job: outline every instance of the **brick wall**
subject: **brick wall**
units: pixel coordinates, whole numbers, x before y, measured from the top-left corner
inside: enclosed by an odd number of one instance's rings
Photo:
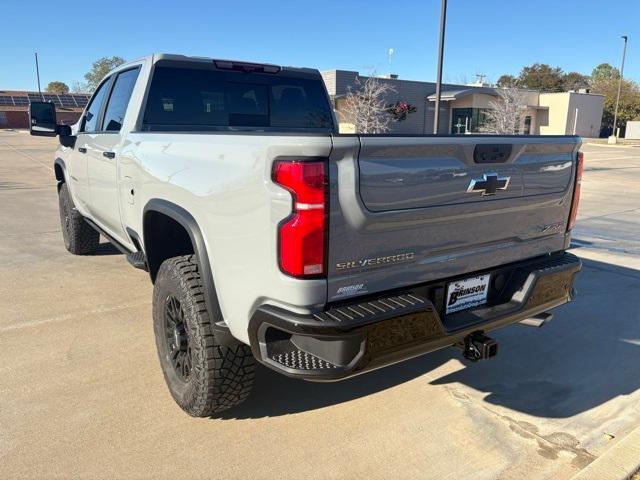
[[[27,110],[19,111],[14,110],[10,111],[4,111],[0,108],[0,129],[29,129],[29,119]],[[82,112],[73,112],[57,111],[57,119],[58,123],[72,124],[76,123]]]

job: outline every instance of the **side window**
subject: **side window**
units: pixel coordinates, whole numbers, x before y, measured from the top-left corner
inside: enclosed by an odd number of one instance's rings
[[[134,69],[125,71],[119,74],[116,79],[106,108],[103,126],[103,131],[120,131],[129,101],[139,73],[139,68]]]
[[[99,114],[111,81],[107,80],[100,85],[98,89],[94,94],[88,107],[83,120],[80,131],[82,132],[91,133],[96,131],[98,124]]]

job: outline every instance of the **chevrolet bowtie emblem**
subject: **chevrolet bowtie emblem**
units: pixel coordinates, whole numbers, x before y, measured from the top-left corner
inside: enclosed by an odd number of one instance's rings
[[[509,184],[510,177],[501,177],[494,173],[483,174],[482,178],[472,179],[467,189],[467,193],[482,193],[483,196],[496,194],[497,190],[506,190]]]

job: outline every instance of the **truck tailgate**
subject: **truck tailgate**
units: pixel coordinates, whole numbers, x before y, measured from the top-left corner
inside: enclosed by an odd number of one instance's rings
[[[478,136],[438,137],[336,136],[330,164],[330,215],[328,269],[328,297],[330,301],[461,275],[564,249],[570,240],[566,230],[571,204],[577,152],[581,142],[578,137]]]

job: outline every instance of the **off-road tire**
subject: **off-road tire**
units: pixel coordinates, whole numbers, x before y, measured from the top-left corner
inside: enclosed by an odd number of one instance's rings
[[[99,244],[99,233],[86,222],[84,218],[76,208],[71,197],[66,183],[62,183],[59,190],[59,209],[61,225],[64,243],[67,250],[71,253],[77,255],[86,255],[95,253]]]
[[[167,259],[161,264],[155,281],[153,297],[153,311],[154,331],[159,359],[168,388],[176,403],[188,414],[195,417],[208,417],[240,404],[249,396],[254,378],[254,360],[250,348],[245,344],[221,345],[216,339],[212,324],[222,319],[213,319],[206,306],[203,287],[195,255],[187,255]],[[168,318],[173,315],[167,312],[167,306],[173,299],[178,300],[182,318],[181,336],[187,335],[189,349],[180,354],[189,359],[189,374],[185,379],[183,371],[174,365],[178,341],[172,341],[167,325],[176,325]]]

